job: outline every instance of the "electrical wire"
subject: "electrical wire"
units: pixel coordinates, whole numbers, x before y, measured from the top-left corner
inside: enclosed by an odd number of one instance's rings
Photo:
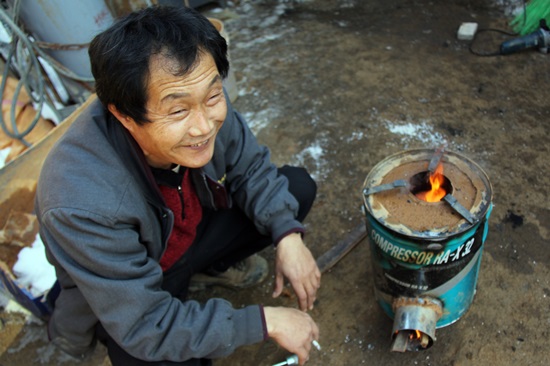
[[[473,49],[474,42],[476,39],[479,33],[488,32],[494,32],[504,34],[510,36],[517,36],[517,33],[512,33],[504,31],[499,29],[494,29],[488,28],[486,29],[482,29],[477,32],[474,36],[471,43],[470,42],[469,48],[470,52],[478,56],[488,57],[501,55],[501,54],[500,50],[499,50],[495,52],[483,52],[477,51]]]
[[[19,63],[20,80],[16,87],[12,98],[10,111],[11,131],[9,130],[3,117],[3,113],[0,113],[0,124],[5,134],[10,137],[17,139],[27,146],[31,145],[23,138],[37,125],[43,105],[43,92],[44,85],[41,77],[36,78],[38,85],[34,88],[38,96],[31,92],[31,88],[28,81],[28,77],[33,65],[35,70],[38,70],[38,60],[34,57],[30,57],[32,64],[28,63],[25,64]],[[19,132],[17,126],[15,113],[18,99],[21,89],[24,85],[28,94],[37,105],[37,113],[30,124],[25,131]],[[6,84],[11,67],[11,63],[17,53],[21,55],[22,51],[17,52],[20,45],[16,38],[12,34],[12,39],[6,59],[6,64],[4,68],[0,88],[3,97]],[[9,24],[15,24],[2,8],[0,16],[5,23]],[[16,1],[14,7],[14,18],[16,21],[20,2]],[[30,43],[27,37],[20,39],[24,42]],[[4,97],[1,101],[4,102]]]
[[[5,8],[0,8],[0,21],[11,30],[11,38],[0,85],[0,93],[4,96],[6,84],[10,70],[15,70],[19,75],[19,81],[12,98],[10,115],[11,129],[9,129],[2,112],[0,115],[0,126],[6,135],[22,142],[25,146],[29,147],[30,143],[24,139],[29,134],[39,121],[46,99],[45,82],[38,56],[46,61],[60,74],[81,83],[93,83],[93,78],[79,76],[48,55],[41,47],[49,48],[45,42],[31,42],[31,38],[21,30],[17,24],[21,0],[15,0],[13,7],[13,16],[9,15]],[[36,114],[29,126],[23,131],[18,131],[15,114],[18,98],[23,86],[35,104]],[[72,47],[84,47],[87,45],[68,45]]]
[[[482,52],[474,50],[473,46],[479,33],[488,32],[494,32],[503,34],[511,37],[518,36],[518,33],[513,33],[498,29],[488,28],[486,29],[482,29],[478,30],[474,36],[469,46],[469,51],[475,55],[485,57],[490,57],[502,55],[501,54],[500,50],[493,52]],[[526,22],[526,0],[524,0],[522,5],[523,9],[523,13],[524,23]]]

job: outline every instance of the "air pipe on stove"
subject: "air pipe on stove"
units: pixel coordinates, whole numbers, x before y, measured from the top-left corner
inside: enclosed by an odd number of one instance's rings
[[[394,298],[393,304],[394,318],[392,333],[392,339],[391,350],[400,352],[424,350],[432,346],[436,339],[435,334],[438,320],[442,317],[443,305],[439,299],[431,297],[403,297]]]

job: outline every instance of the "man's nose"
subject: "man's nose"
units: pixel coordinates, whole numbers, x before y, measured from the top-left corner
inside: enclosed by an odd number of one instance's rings
[[[212,129],[212,124],[210,120],[208,112],[206,108],[201,108],[197,110],[197,111],[193,119],[193,123],[189,131],[189,135],[196,136],[205,135],[209,134]]]

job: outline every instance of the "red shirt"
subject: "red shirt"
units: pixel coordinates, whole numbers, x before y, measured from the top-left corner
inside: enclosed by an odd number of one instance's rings
[[[159,173],[157,168],[154,172],[161,192],[168,206],[174,212],[174,225],[168,241],[168,245],[160,261],[163,272],[167,270],[178,261],[189,248],[193,242],[196,236],[196,229],[202,218],[202,208],[190,178],[188,169],[181,173],[182,167],[179,172],[169,171],[165,170]]]

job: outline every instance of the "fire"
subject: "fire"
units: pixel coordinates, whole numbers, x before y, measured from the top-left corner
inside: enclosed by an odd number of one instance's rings
[[[412,330],[410,334],[409,335],[409,339],[413,340],[416,339],[421,339],[422,337],[422,335],[420,331],[418,330],[414,330],[414,334]]]
[[[434,172],[429,176],[429,180],[432,188],[428,191],[418,192],[417,197],[425,201],[430,202],[437,202],[441,201],[446,194],[446,190],[442,187],[444,182],[443,165],[439,164]]]
[[[413,329],[411,330],[399,330],[395,331],[394,336],[394,340],[392,344],[392,351],[397,351],[401,352],[410,351],[416,351],[430,347],[430,337],[425,333],[417,329]]]

